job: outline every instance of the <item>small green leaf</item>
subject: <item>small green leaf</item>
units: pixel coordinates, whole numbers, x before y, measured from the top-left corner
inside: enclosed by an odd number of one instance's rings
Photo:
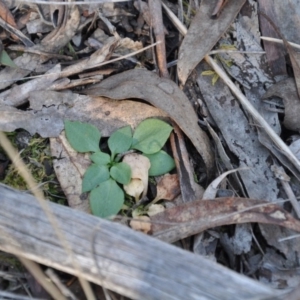
[[[133,135],[133,142],[131,148],[136,149],[144,153],[148,154],[152,154],[157,152],[163,147],[167,140],[173,128],[167,123],[157,119],[146,119],[139,124],[136,129]]]
[[[99,144],[101,136],[99,130],[94,126],[89,124],[76,121],[75,122],[66,120],[64,123],[65,127],[66,136],[69,142],[74,149],[79,152],[99,152]]]
[[[116,131],[112,134],[108,140],[108,145],[110,150],[111,150],[113,157],[116,153],[117,154],[125,152],[130,149],[130,147],[132,143],[132,133],[131,128],[130,126],[126,126]]]
[[[110,176],[118,182],[125,185],[129,183],[131,179],[131,169],[129,165],[125,163],[121,162],[116,164],[110,169]]]
[[[99,165],[106,165],[111,162],[110,158],[110,155],[109,155],[106,153],[99,151],[94,153],[90,156],[90,157],[93,162]]]
[[[216,73],[215,73],[212,78],[212,85],[214,86],[218,80],[219,79],[219,75]]]
[[[150,159],[151,166],[149,170],[149,176],[157,176],[162,175],[169,172],[173,169],[174,169],[175,165],[174,159],[168,154],[164,151],[162,150],[154,154],[149,154],[151,155],[143,154]]]
[[[82,192],[86,192],[90,191],[96,187],[96,186],[105,181],[109,179],[110,176],[109,171],[107,166],[92,164],[87,170],[84,175],[83,177],[82,186]]]
[[[216,72],[212,70],[208,70],[201,72],[201,75],[204,76],[211,76],[216,74]]]
[[[221,44],[219,48],[219,49],[226,50],[237,50],[237,49],[234,45],[226,44]]]
[[[122,207],[124,202],[124,192],[113,179],[110,179],[100,184],[100,186],[92,190],[90,194],[90,203],[91,209],[93,214],[102,218],[106,218],[110,216],[114,215],[118,213]]]
[[[18,68],[18,66],[14,63],[13,59],[12,61],[8,54],[5,50],[2,50],[0,54],[0,63],[3,65],[8,66],[14,68]]]

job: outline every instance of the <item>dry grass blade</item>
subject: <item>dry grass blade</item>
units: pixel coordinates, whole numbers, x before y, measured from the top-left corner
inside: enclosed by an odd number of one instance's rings
[[[270,37],[261,36],[260,38],[263,40],[264,40],[276,43],[283,44],[284,44],[284,41],[281,39],[274,38]],[[287,41],[288,44],[293,47],[297,49],[300,49],[300,45],[292,42]]]
[[[61,300],[67,300],[67,299],[54,284],[50,281],[48,279],[45,275],[40,266],[36,263],[28,259],[27,259],[20,256],[18,258],[22,263],[30,272],[40,283],[44,288],[54,299]]]
[[[48,268],[45,272],[50,279],[51,279],[53,283],[55,283],[58,288],[59,288],[63,295],[69,299],[73,300],[77,300],[77,297],[62,283],[59,277],[54,271],[53,269]]]

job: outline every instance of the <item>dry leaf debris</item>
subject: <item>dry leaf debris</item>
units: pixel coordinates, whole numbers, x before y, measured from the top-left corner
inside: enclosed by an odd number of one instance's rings
[[[276,225],[299,231],[299,221],[286,212],[293,210],[286,204],[283,208],[275,205],[287,198],[292,199],[295,212],[299,210],[300,173],[293,161],[266,136],[261,124],[257,124],[240,105],[221,78],[213,82],[209,76],[203,76],[204,72],[216,73],[202,61],[214,46],[220,49],[214,54],[219,67],[224,69],[268,124],[285,143],[293,134],[299,133],[299,55],[287,42],[299,43],[300,37],[296,25],[300,17],[299,5],[293,0],[288,4],[258,0],[228,1],[223,9],[217,12],[218,19],[211,19],[216,3],[227,2],[203,0],[200,7],[190,2],[188,9],[166,2],[175,12],[179,11],[185,24],[191,24],[188,30],[178,30],[185,36],[179,48],[178,32],[160,12],[160,1],[147,2],[138,0],[131,4],[85,4],[81,7],[76,6],[38,5],[22,6],[22,15],[15,14],[13,1],[6,0],[0,7],[0,15],[8,30],[0,35],[4,50],[12,49],[9,53],[18,67],[3,67],[0,73],[0,129],[11,132],[21,128],[44,137],[51,137],[51,148],[57,177],[71,207],[89,212],[88,201],[80,189],[83,174],[89,164],[88,157],[74,152],[68,145],[62,132],[64,118],[86,122],[96,125],[106,137],[121,126],[130,125],[134,128],[142,119],[157,117],[175,121],[189,139],[186,154],[183,147],[175,138],[172,146],[180,175],[167,173],[157,184],[157,193],[145,206],[141,205],[132,215],[131,227],[170,242],[190,236],[216,226],[254,222],[270,224],[257,227],[249,225],[230,227],[232,236],[215,228],[214,249],[222,246],[228,257],[228,265],[236,269],[238,255],[243,258],[243,264],[261,277],[264,269],[270,272],[273,287],[284,275],[276,271],[279,264],[293,266],[300,245],[296,238],[281,244],[278,240],[294,233]],[[132,168],[132,181],[123,189],[138,202],[147,195],[149,162],[136,153],[127,155],[123,158]],[[179,51],[177,74],[182,86],[205,104],[210,118],[203,120],[203,115],[196,114],[197,103],[192,103],[173,80],[176,69],[166,69],[166,63],[177,57],[173,50]],[[95,66],[139,50],[150,42],[151,30],[155,33],[154,39],[162,40],[155,53],[139,54],[100,68]],[[285,62],[284,47],[269,41],[260,42],[260,30],[264,35],[281,37],[291,61]],[[262,267],[257,263],[250,263],[258,254],[252,240],[261,234],[264,238],[259,256],[263,261]],[[243,198],[215,199],[221,188]],[[294,140],[289,147],[299,162],[299,140]],[[227,169],[239,168],[237,175],[224,179]],[[153,204],[160,200],[174,200],[172,207]],[[11,84],[27,75],[42,75],[16,84]],[[180,186],[183,193],[183,201],[200,199],[180,206]],[[282,98],[285,110],[278,110],[278,100],[274,96]],[[296,283],[286,277],[286,287],[291,287]],[[205,192],[201,201],[195,186]],[[155,61],[162,78],[154,74]],[[184,160],[185,166],[194,165],[190,170],[179,167]],[[279,252],[277,261],[272,260],[275,249]],[[205,233],[194,238],[203,242]],[[25,46],[14,45],[17,39]],[[207,176],[200,177],[205,167]],[[195,185],[193,178],[204,186]],[[184,193],[188,184],[190,193]],[[29,104],[28,109],[19,106]],[[138,215],[147,213],[150,217]],[[198,125],[199,115],[202,126]],[[258,14],[258,9],[266,15]],[[25,51],[21,55],[15,51]],[[105,76],[109,77],[97,84]],[[62,94],[56,90],[66,90]]]
[[[136,202],[141,198],[139,197],[145,197],[146,194],[148,189],[148,171],[150,168],[150,162],[148,158],[143,155],[136,153],[131,153],[126,155],[125,155],[122,161],[130,166],[132,174],[131,176],[132,180],[131,181],[128,185],[124,185],[124,188],[127,193],[135,198]]]

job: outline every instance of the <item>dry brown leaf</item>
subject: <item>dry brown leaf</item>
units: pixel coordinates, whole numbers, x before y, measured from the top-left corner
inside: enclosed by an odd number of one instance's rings
[[[151,231],[151,227],[150,218],[146,216],[138,216],[131,220],[130,223],[130,227],[135,230],[138,231],[140,231],[146,234],[150,232]]]
[[[55,28],[59,27],[63,25],[63,19],[64,21],[66,7],[62,5],[52,4],[50,4],[50,15],[52,23],[54,27]]]
[[[139,200],[141,195],[144,191],[144,184],[141,179],[136,178],[132,178],[128,185],[123,185],[123,187],[126,193],[131,196],[134,197],[136,202]]]
[[[265,50],[268,62],[274,76],[279,75],[287,75],[286,64],[284,56],[284,51],[283,46],[275,43],[263,40],[262,42]],[[274,2],[273,0],[258,0],[259,10],[266,15],[277,24],[280,24],[277,19],[275,8],[275,6],[282,5],[287,6],[281,1]],[[280,38],[273,27],[271,25],[261,14],[258,15],[260,23],[260,30],[262,35],[267,37]]]
[[[181,195],[181,199],[183,203],[193,201],[199,199],[201,199],[204,191],[203,187],[196,183],[194,179],[194,169],[191,163],[189,154],[185,144],[185,139],[184,135],[178,126],[175,123],[173,126],[173,131],[170,137],[170,142],[178,176],[180,184]]]
[[[153,236],[160,239],[171,243],[175,241],[198,233],[213,227],[232,224],[240,224],[254,222],[277,225],[282,226],[300,232],[300,221],[296,219],[290,214],[278,206],[274,204],[260,200],[255,200],[247,198],[235,198],[222,198],[212,199],[208,201],[204,201],[200,200],[178,206],[173,208],[167,209],[162,213],[157,214],[151,217],[152,228]]]
[[[247,0],[242,0],[228,1],[223,10],[220,16],[217,20],[211,19],[211,15],[216,5],[218,0],[203,0],[197,13],[192,22],[179,50],[177,70],[178,70],[178,76],[182,84],[184,85],[188,77],[196,66],[213,47],[230,25],[246,1]]]
[[[136,41],[131,40],[133,39],[127,38],[122,38],[119,42],[119,43],[115,51],[115,53],[119,54],[120,55],[125,55],[131,52],[137,51],[143,48],[143,46],[142,42]]]
[[[88,122],[96,126],[101,131],[102,136],[106,137],[119,128],[130,125],[134,128],[143,120],[147,118],[167,117],[168,116],[156,108],[146,104],[138,102],[126,100],[122,101],[114,101],[101,97],[94,97],[84,96],[72,93],[64,93],[49,91],[31,92],[30,101],[30,111],[19,110],[8,106],[1,106],[0,113],[0,130],[10,132],[19,128],[23,128],[32,134],[38,133],[43,137],[58,137],[64,126],[63,121],[66,119],[74,121]]]
[[[126,191],[130,191],[132,196],[135,195],[135,199],[138,200],[137,196],[140,196],[141,192],[141,183],[143,187],[142,192],[142,196],[143,198],[146,194],[148,189],[148,171],[150,168],[150,160],[146,157],[143,155],[136,153],[132,153],[125,155],[122,161],[130,166],[131,170],[131,176],[132,180],[131,181],[128,185],[124,185],[125,192]],[[134,180],[133,179],[137,179],[141,181],[141,182]]]
[[[284,123],[285,127],[291,130],[300,132],[300,124],[299,120],[300,112],[300,101],[297,93],[297,89],[294,78],[290,78],[279,82],[271,86],[263,96],[264,99],[269,98],[275,96],[279,97],[283,99],[285,109],[284,118]]]
[[[152,204],[153,204],[160,200],[167,200],[171,201],[175,199],[175,197],[179,195],[180,193],[180,188],[178,176],[177,174],[165,174],[159,181],[157,185],[157,193],[155,198],[152,202]]]
[[[70,207],[89,213],[90,213],[90,209],[87,194],[82,194],[82,179],[85,172],[91,162],[88,154],[79,153],[72,148],[68,142],[63,131],[60,136],[56,138],[51,138],[50,141],[51,155],[57,158],[53,160],[53,166],[57,177],[60,183],[60,185],[66,196]]]
[[[167,113],[179,126],[192,142],[202,157],[207,168],[207,172],[210,176],[213,169],[214,162],[209,140],[206,134],[198,125],[198,118],[189,101],[185,95],[174,82],[168,79],[162,78],[150,71],[139,69],[135,69],[112,76],[99,84],[95,85],[90,88],[82,92],[91,95],[100,95],[119,100],[122,99],[135,98],[142,99],[148,102]]]
[[[15,28],[17,28],[14,18],[9,9],[4,1],[1,1],[0,4],[0,17],[6,22],[10,25],[14,27]]]
[[[10,25],[17,29],[17,26],[14,18],[12,14],[7,6],[7,5],[4,1],[0,1],[0,17],[6,22]],[[12,37],[16,40],[18,40],[18,37],[16,35],[12,35]]]
[[[240,168],[232,170],[225,172],[219,176],[212,182],[209,185],[206,189],[203,195],[202,200],[213,199],[215,198],[218,190],[218,187],[223,180],[230,174],[238,171],[241,170],[250,169],[246,167],[244,168]]]
[[[151,15],[149,9],[149,7],[147,3],[142,1],[134,1],[134,7],[142,14],[143,18],[147,25],[151,27],[152,26],[151,21]]]
[[[289,55],[290,61],[293,68],[294,77],[296,82],[298,95],[300,96],[300,56],[299,52],[295,51],[291,45],[287,42],[299,43],[300,36],[299,31],[299,12],[300,14],[299,2],[296,0],[289,0],[288,3],[281,1],[260,1],[262,2],[268,2],[271,13],[267,12],[267,14],[261,11],[260,16],[262,22],[264,18],[276,33],[279,38],[283,40],[284,46]],[[282,49],[282,45],[276,45],[277,48]]]

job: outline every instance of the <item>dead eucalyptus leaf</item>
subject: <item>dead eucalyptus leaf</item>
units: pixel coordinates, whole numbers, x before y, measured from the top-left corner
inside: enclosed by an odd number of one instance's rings
[[[213,199],[215,198],[218,190],[217,189],[220,183],[230,174],[238,171],[241,170],[250,169],[247,167],[243,168],[240,168],[232,170],[225,172],[219,176],[212,182],[209,185],[204,192],[202,200]]]
[[[265,50],[268,63],[271,69],[274,76],[279,75],[287,75],[286,65],[283,46],[276,43],[271,42],[264,40],[262,40],[264,50]],[[287,7],[281,0],[276,2],[268,0],[258,0],[259,10],[266,15],[278,25],[280,26],[280,22],[278,20],[277,12],[273,9],[277,6],[283,5]],[[266,19],[265,17],[260,14],[258,16],[259,19],[261,35],[267,37],[280,38],[273,27],[271,25]]]
[[[142,14],[143,18],[147,25],[151,27],[152,26],[151,21],[151,15],[148,4],[146,2],[140,1],[134,1],[134,7]]]
[[[300,9],[299,4],[297,0],[289,0],[288,3],[281,1],[260,1],[260,6],[262,6],[262,10],[260,14],[260,21],[263,23],[267,23],[269,28],[270,26],[273,31],[273,35],[275,30],[275,37],[283,40],[284,48],[288,52],[290,60],[292,66],[297,88],[298,96],[300,96],[300,53],[295,50],[288,42],[299,43],[300,36],[299,31],[299,19]],[[284,55],[283,51],[279,52],[272,51],[277,54],[277,60],[280,56]],[[272,47],[276,49],[280,48],[282,51],[282,46],[277,44]],[[284,64],[283,68],[286,68],[286,64],[283,59]],[[272,35],[267,35],[268,37],[272,36]]]
[[[139,69],[133,69],[110,77],[99,84],[95,85],[90,88],[84,90],[83,93],[91,95],[100,95],[119,100],[124,99],[136,98],[144,100],[148,102],[167,113],[173,119],[192,142],[202,157],[206,166],[208,175],[211,175],[213,168],[214,162],[209,140],[206,134],[198,125],[198,118],[189,101],[185,95],[174,82],[166,78],[162,78],[150,71]]]
[[[263,96],[263,99],[266,99],[275,96],[279,97],[283,99],[285,109],[284,116],[284,124],[286,128],[296,131],[300,132],[300,124],[299,120],[300,112],[300,100],[298,96],[297,89],[294,78],[289,78],[279,82],[271,86]]]
[[[5,1],[1,1],[0,4],[0,17],[6,22],[13,27],[17,29],[18,28],[16,23],[14,17],[8,7],[7,3]],[[18,37],[16,35],[12,34],[13,39],[18,40]]]
[[[151,227],[150,218],[147,216],[138,216],[131,220],[130,223],[130,227],[135,230],[138,231],[140,231],[146,234],[151,231]]]
[[[217,42],[233,21],[240,10],[246,1],[247,0],[242,0],[228,1],[221,14],[217,20],[211,19],[211,15],[218,1],[219,0],[203,0],[197,13],[193,19],[187,33],[184,38],[180,48],[178,58],[179,56],[177,67],[179,80],[184,85],[188,77],[196,66],[213,47]]]
[[[152,204],[153,204],[160,200],[167,200],[171,201],[175,199],[175,197],[179,195],[180,193],[180,188],[179,179],[177,174],[165,174],[159,181],[157,185],[157,193],[155,198],[152,202]]]
[[[30,94],[30,111],[19,110],[8,106],[0,106],[0,130],[8,132],[11,132],[19,128],[23,128],[32,134],[38,133],[43,137],[58,137],[64,127],[63,120],[67,119],[75,121],[87,122],[96,126],[101,132],[103,137],[110,136],[113,131],[130,124],[134,129],[142,120],[148,118],[166,117],[168,116],[156,108],[146,104],[138,102],[126,100],[122,101],[114,101],[101,97],[96,97],[84,96],[72,93],[65,93],[49,91],[38,91]]]
[[[80,15],[78,7],[76,5],[72,5],[66,10],[63,17],[64,19],[62,24],[54,30],[41,41],[41,47],[43,47],[45,51],[58,53],[57,52],[61,49],[62,45],[66,45],[73,37],[76,33],[77,30],[80,23]]]
[[[150,160],[146,157],[143,155],[136,153],[132,153],[125,155],[122,161],[130,166],[131,170],[131,176],[132,180],[137,179],[141,181],[143,186],[142,192],[142,196],[143,198],[146,194],[148,189],[148,171],[150,168]],[[131,181],[131,183],[129,183],[129,188],[128,185],[124,185],[124,187],[125,191],[130,190],[135,196],[135,198],[137,194],[141,189],[141,185],[139,182],[135,181]],[[139,195],[141,194],[140,192]]]
[[[132,178],[128,185],[123,185],[123,187],[126,193],[131,196],[134,197],[137,203],[140,198],[140,197],[144,190],[144,184],[142,180],[137,178]]]
[[[62,132],[59,137],[50,139],[50,147],[52,156],[56,158],[53,161],[53,166],[57,177],[60,183],[60,185],[66,196],[70,207],[89,213],[90,213],[90,208],[87,194],[82,194],[82,179],[85,172],[88,167],[91,163],[89,156],[86,152],[86,154],[79,153],[73,149],[70,145],[67,140],[64,132]]]
[[[170,137],[170,143],[172,150],[173,155],[180,184],[181,196],[179,202],[187,202],[196,200],[201,199],[204,191],[203,187],[196,183],[194,179],[194,169],[191,163],[189,154],[185,144],[185,138],[183,133],[175,123],[173,126],[173,131]]]
[[[62,26],[65,15],[65,12],[66,8],[64,5],[50,4],[50,15],[52,23],[55,29],[56,28]]]
[[[254,222],[277,225],[282,226],[300,232],[300,221],[296,219],[290,214],[283,209],[276,205],[265,201],[246,198],[224,198],[210,199],[206,201],[199,200],[191,202],[172,208],[167,209],[162,213],[157,214],[151,217],[152,229],[153,236],[164,241],[171,243],[175,241],[198,233],[213,227],[234,224],[240,224]]]

